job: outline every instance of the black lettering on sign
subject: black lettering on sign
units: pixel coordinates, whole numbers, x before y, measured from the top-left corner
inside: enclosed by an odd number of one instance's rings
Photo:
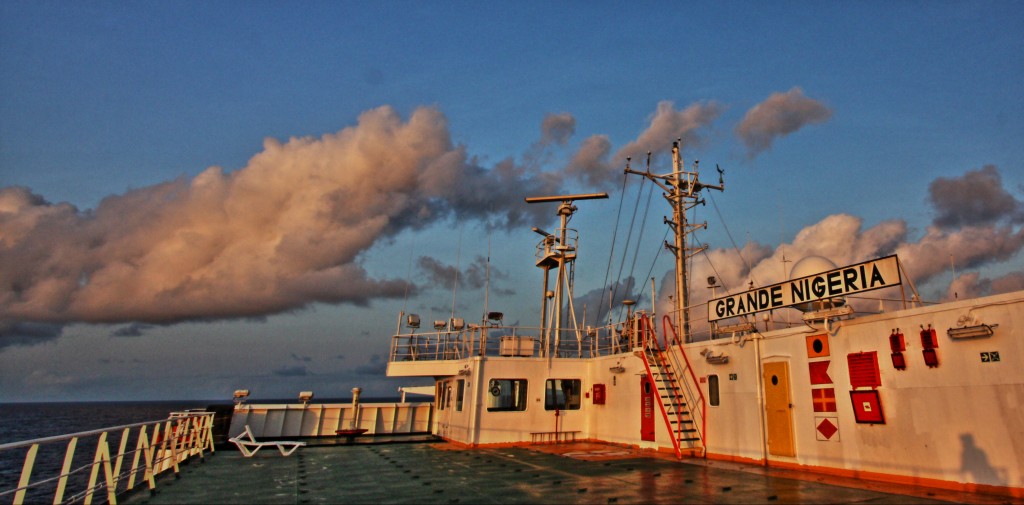
[[[877,285],[885,286],[886,282],[879,271],[877,265],[872,265],[872,274],[871,276],[870,287],[873,288]]]

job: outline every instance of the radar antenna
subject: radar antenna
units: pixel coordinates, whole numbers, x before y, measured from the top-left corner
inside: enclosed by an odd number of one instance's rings
[[[576,256],[577,232],[566,227],[577,207],[572,203],[577,200],[608,199],[607,193],[593,193],[569,195],[533,197],[524,198],[530,204],[541,203],[560,202],[557,211],[560,221],[560,225],[553,235],[537,227],[533,227],[532,231],[544,237],[537,247],[536,265],[544,270],[540,334],[542,342],[542,353],[546,356],[557,354],[560,344],[564,300],[568,299],[568,307],[576,332],[576,338],[580,354],[582,338],[577,327],[572,300],[573,293],[574,263]],[[553,269],[557,270],[556,287],[553,293],[549,292],[549,273]],[[554,321],[548,322],[548,298],[553,298],[552,314]],[[553,340],[549,334],[554,330]]]

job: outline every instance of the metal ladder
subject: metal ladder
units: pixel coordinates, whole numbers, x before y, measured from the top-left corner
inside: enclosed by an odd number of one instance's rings
[[[689,401],[691,389],[681,383],[683,371],[680,363],[673,363],[669,353],[661,348],[649,318],[646,314],[642,314],[638,320],[643,346],[642,356],[649,380],[656,386],[657,399],[665,424],[672,436],[672,444],[677,457],[682,458],[684,450],[701,449],[703,455],[703,439],[691,411],[693,402]],[[703,402],[703,396],[699,393],[699,399]],[[666,320],[666,324],[672,324]]]

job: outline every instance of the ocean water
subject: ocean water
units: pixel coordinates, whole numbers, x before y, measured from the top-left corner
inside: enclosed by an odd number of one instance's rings
[[[213,404],[229,402],[191,401],[162,401],[155,402],[20,403],[0,403],[0,444],[9,443],[130,424],[166,419],[171,412],[194,408],[203,408]],[[34,480],[56,476],[59,472],[67,446],[66,441],[41,446],[32,474]],[[15,488],[21,473],[27,448],[0,451],[0,492]],[[95,453],[98,435],[79,439],[72,466],[76,467],[90,463]],[[28,494],[27,501],[31,503],[52,502],[55,485]],[[119,435],[110,434],[111,452],[117,452]],[[0,503],[9,502],[13,499],[12,495],[0,496]],[[69,491],[75,490],[69,484]]]

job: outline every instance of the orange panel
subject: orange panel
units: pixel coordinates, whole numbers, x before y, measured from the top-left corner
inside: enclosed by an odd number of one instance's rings
[[[809,358],[827,357],[830,356],[828,334],[822,334],[806,336],[807,354]]]

